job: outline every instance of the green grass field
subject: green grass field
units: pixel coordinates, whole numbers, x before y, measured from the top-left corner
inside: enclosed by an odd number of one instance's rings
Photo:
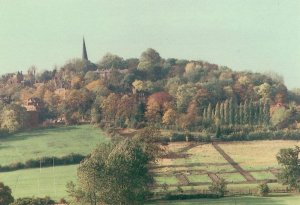
[[[67,166],[50,167],[39,169],[40,168],[14,171],[10,172],[0,173],[0,178],[2,182],[10,187],[15,198],[33,196],[39,197],[50,196],[54,199],[67,198],[66,187],[66,183],[70,181],[76,182],[76,170],[78,165],[71,165]]]
[[[96,145],[100,143],[107,142],[109,139],[105,137],[101,130],[98,128],[94,128],[90,125],[82,125],[78,126],[66,126],[54,128],[34,130],[15,134],[8,137],[4,139],[0,139],[0,164],[5,165],[17,162],[23,162],[30,159],[36,159],[40,157],[47,156],[59,156],[66,155],[73,152],[73,153],[88,154]]]
[[[29,159],[35,159],[44,156],[62,156],[71,153],[89,154],[97,144],[108,142],[109,138],[105,137],[103,132],[99,128],[95,128],[89,125],[81,125],[79,126],[73,126],[44,129],[35,130],[16,134],[10,136],[5,139],[0,139],[0,164],[3,165],[10,164],[16,162],[23,162]],[[54,199],[59,199],[68,195],[65,190],[66,183],[72,180],[76,182],[76,169],[77,165],[71,165],[69,166],[60,166],[38,169],[28,169],[9,172],[0,172],[0,180],[11,187],[15,198],[29,196],[38,196],[42,197],[46,196],[50,196]]]
[[[295,205],[299,204],[300,199],[300,195],[288,195],[283,194],[279,195],[272,195],[269,197],[254,197],[250,196],[240,197],[227,197],[219,199],[209,199],[178,201],[167,201],[148,203],[150,204],[161,205],[165,204],[176,205],[196,205],[200,204],[211,205]]]

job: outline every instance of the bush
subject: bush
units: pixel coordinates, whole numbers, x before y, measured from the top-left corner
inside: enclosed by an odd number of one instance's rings
[[[0,138],[2,138],[6,137],[10,134],[8,129],[0,129]]]
[[[182,200],[193,199],[210,198],[220,198],[220,196],[212,193],[208,194],[181,194],[173,195],[169,193],[168,193],[162,198],[165,200]]]
[[[220,137],[221,140],[226,141],[242,141],[265,140],[300,140],[300,131],[298,130],[278,130],[280,131],[266,130],[250,131],[246,128],[239,131],[236,131],[229,134],[225,134],[223,128],[222,129],[222,134]],[[172,141],[173,142],[186,141],[186,136],[188,136],[190,142],[191,141],[206,142],[210,142],[211,140],[211,136],[215,136],[217,134],[204,131],[202,132],[198,132],[197,134],[191,133],[186,134],[184,133],[179,133],[165,134],[160,137],[158,141],[161,142],[168,142]]]
[[[221,178],[219,181],[215,182],[213,182],[213,183],[209,188],[210,191],[214,194],[220,197],[223,197],[227,191],[227,184],[225,180],[226,179]]]
[[[0,184],[0,204],[2,205],[6,205],[11,203],[15,200],[14,199],[11,193],[12,193],[11,189],[7,186],[5,186],[1,181]]]
[[[41,166],[44,167],[49,167],[53,166],[53,161],[55,166],[61,165],[65,165],[78,164],[86,157],[84,155],[78,154],[71,153],[71,154],[65,156],[59,157],[49,157],[51,156],[40,158],[42,159],[31,159],[27,161],[24,163],[19,162],[4,166],[0,166],[0,172],[11,171],[22,169],[33,168],[37,168]]]
[[[25,198],[20,198],[15,201],[16,202],[9,204],[12,205],[52,205],[56,203],[51,199],[49,197],[41,198],[33,198],[27,197]]]
[[[270,190],[268,185],[266,184],[268,183],[263,183],[259,185],[258,188],[258,194],[261,196],[267,196],[269,194]]]

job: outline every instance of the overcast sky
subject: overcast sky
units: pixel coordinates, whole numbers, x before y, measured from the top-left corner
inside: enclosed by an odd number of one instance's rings
[[[285,82],[289,88],[300,87],[300,0],[186,0],[110,0],[104,1],[94,0],[51,0],[47,1],[35,0],[0,0],[0,74],[20,70],[26,70],[30,65],[35,65],[40,69],[53,69],[54,65],[61,66],[69,59],[81,57],[82,37],[85,36],[90,61],[98,62],[107,51],[125,57],[139,57],[142,52],[150,47],[156,49],[163,58],[173,57],[183,59],[205,60],[214,63],[228,66],[235,70],[249,70],[263,72],[272,70],[284,76]]]

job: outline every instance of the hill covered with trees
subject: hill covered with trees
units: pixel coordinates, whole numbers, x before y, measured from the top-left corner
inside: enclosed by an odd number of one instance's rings
[[[225,66],[221,66],[203,61],[185,60],[169,58],[164,60],[155,49],[148,49],[141,54],[140,58],[125,59],[119,56],[108,53],[95,64],[87,60],[73,59],[61,67],[41,72],[36,67],[32,66],[25,75],[21,72],[3,75],[0,79],[0,85],[1,101],[0,105],[1,115],[0,127],[2,132],[7,131],[13,132],[28,127],[28,121],[33,120],[30,111],[38,112],[38,124],[45,125],[59,123],[74,124],[82,122],[90,122],[104,127],[121,128],[133,128],[138,129],[150,125],[154,125],[159,128],[181,132],[194,132],[228,134],[250,132],[260,130],[265,132],[275,130],[296,130],[300,128],[299,119],[300,121],[300,90],[288,90],[281,77],[274,73],[262,74],[245,71],[241,72],[235,71]],[[32,111],[30,107],[35,107]]]

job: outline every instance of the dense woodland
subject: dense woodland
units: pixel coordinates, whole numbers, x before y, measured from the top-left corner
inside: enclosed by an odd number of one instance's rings
[[[282,77],[274,73],[261,74],[245,71],[241,72],[235,71],[227,67],[201,61],[174,59],[163,59],[158,52],[153,49],[146,49],[139,58],[126,59],[109,53],[102,57],[96,64],[89,61],[77,59],[71,60],[61,67],[51,70],[41,71],[34,66],[30,67],[26,73],[8,74],[3,75],[0,80],[1,116],[0,126],[3,131],[13,132],[27,127],[28,116],[26,110],[27,100],[31,98],[38,103],[37,109],[40,125],[47,126],[56,122],[60,119],[67,124],[74,124],[82,122],[90,122],[104,127],[119,128],[133,128],[137,129],[151,125],[167,130],[203,132],[214,133],[220,130],[227,133],[236,132],[242,130],[259,130],[298,129],[300,118],[300,90],[288,90],[284,84]]]

